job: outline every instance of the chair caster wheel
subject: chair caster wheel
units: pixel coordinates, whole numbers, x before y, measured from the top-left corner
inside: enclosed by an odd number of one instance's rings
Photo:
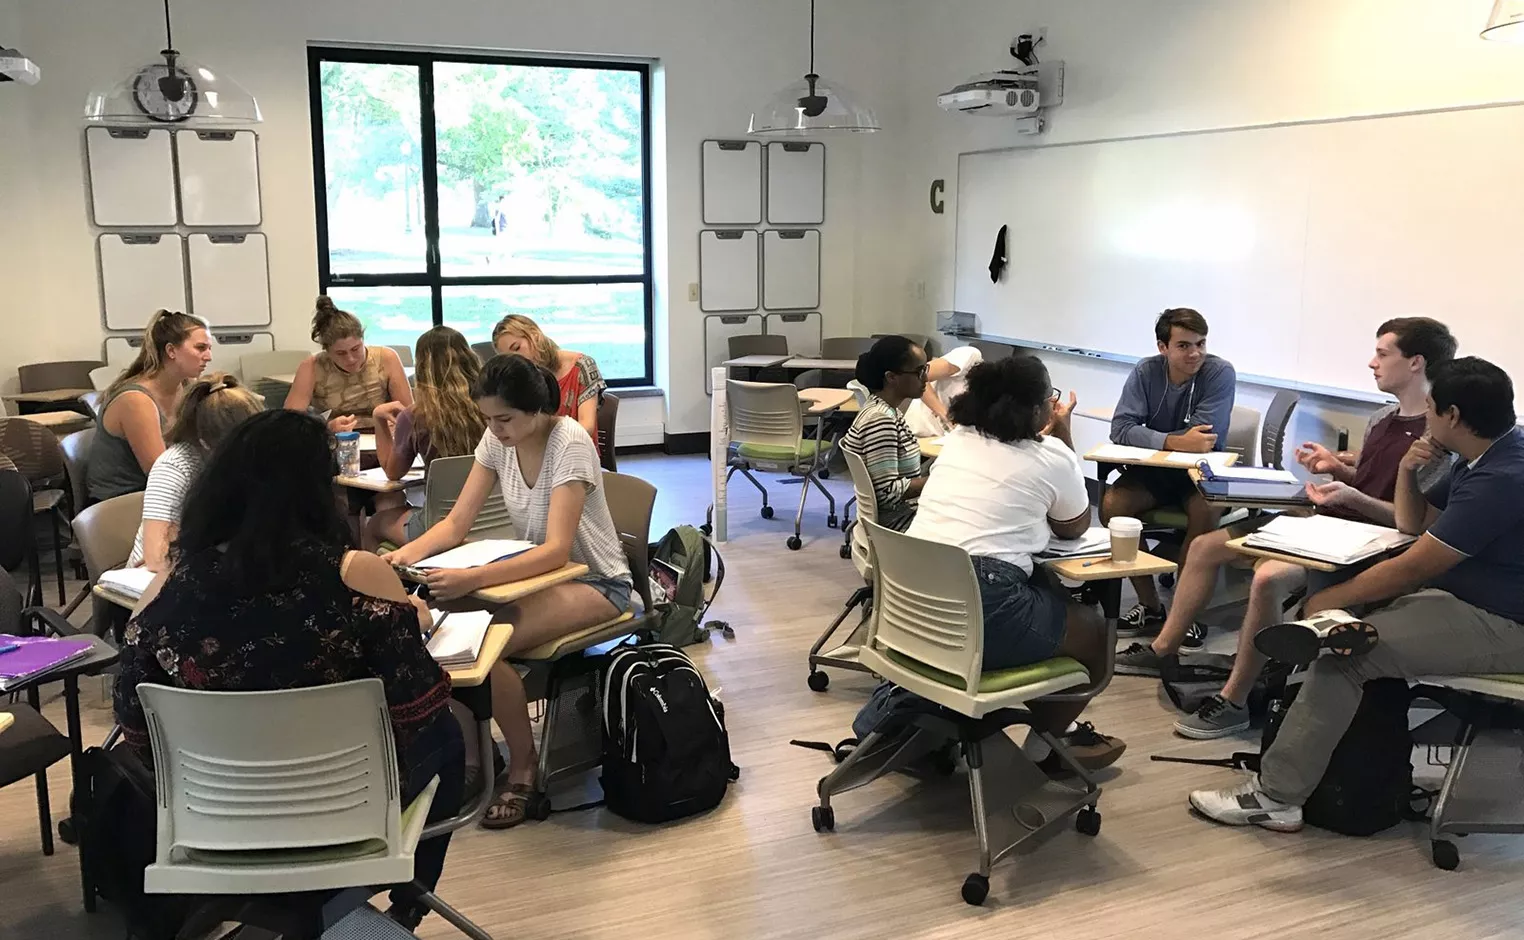
[[[797,536],[790,536],[786,543],[789,549],[795,551],[799,550],[802,546],[802,540]]]
[[[526,806],[526,818],[537,821],[543,821],[549,818],[551,814],[551,804],[547,794],[540,792],[535,792],[529,796]]]
[[[712,525],[708,523],[705,523],[699,527],[701,533],[707,537],[713,536],[713,529]]]
[[[774,511],[772,506],[763,506],[760,512],[762,519],[772,519],[774,516]]]
[[[839,519],[837,515],[832,514],[827,516],[827,524],[829,528],[835,529],[839,528]]]
[[[812,826],[816,832],[827,832],[834,831],[835,823],[833,808],[828,807],[814,806],[811,811]]]
[[[817,474],[821,479],[830,479],[830,472],[829,468],[821,468]]]
[[[818,692],[822,692],[826,691],[829,685],[829,675],[823,672],[812,672],[808,675],[807,682],[808,687],[813,691]]]
[[[851,559],[851,547],[844,543],[839,549],[839,554],[842,559]]]
[[[965,902],[974,906],[982,905],[987,897],[989,889],[989,881],[987,877],[979,874],[970,874],[966,879],[961,890],[962,897]]]
[[[1101,827],[1102,817],[1094,808],[1088,807],[1079,811],[1075,818],[1075,827],[1077,831],[1084,835],[1093,837],[1098,835]]]
[[[1457,869],[1460,861],[1458,850],[1452,842],[1438,840],[1432,840],[1431,845],[1432,859],[1435,866],[1440,869],[1448,871],[1453,871]]]
[[[72,818],[64,818],[57,823],[57,831],[60,839],[67,844],[72,845],[78,845],[78,836]]]
[[[1169,573],[1159,575],[1159,584],[1166,589],[1173,588],[1176,582],[1175,574]]]

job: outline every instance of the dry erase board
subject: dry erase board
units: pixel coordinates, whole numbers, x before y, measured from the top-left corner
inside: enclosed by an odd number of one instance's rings
[[[269,325],[271,316],[266,238],[260,233],[214,235],[196,232],[187,238],[192,304],[194,314],[219,326],[250,326]]]
[[[187,303],[182,237],[177,234],[133,234],[107,233],[98,237],[98,254],[104,320],[107,330],[142,330],[157,309],[185,311]]]
[[[704,316],[704,344],[706,393],[713,395],[713,368],[720,366],[729,358],[729,337],[741,335],[756,335],[764,332],[763,317],[758,314]]]
[[[229,331],[213,330],[213,360],[207,371],[238,372],[240,359],[245,354],[274,351],[273,334],[263,331]],[[135,359],[142,342],[141,336],[113,336],[105,339],[102,345],[102,358],[115,373],[127,367]]]
[[[162,129],[131,129],[92,127],[86,131],[86,145],[91,194],[92,215],[95,225],[102,227],[166,227],[175,225],[178,217],[175,194],[173,158],[170,131]]]
[[[805,357],[819,356],[821,350],[823,331],[823,316],[817,311],[786,313],[768,313],[763,316],[763,333],[786,336],[791,355]]]
[[[763,232],[763,308],[769,310],[811,310],[820,307],[820,230],[788,230],[774,229]]]
[[[758,309],[760,265],[758,232],[743,230],[708,230],[700,232],[700,310],[706,312],[746,311]]]
[[[703,223],[707,225],[724,224],[756,225],[762,222],[762,147],[759,141],[708,140],[702,144],[702,173]]]
[[[180,204],[184,224],[191,227],[256,226],[262,222],[257,135],[251,130],[219,131],[178,130],[174,133],[179,167]]]
[[[825,210],[825,144],[817,142],[774,141],[768,144],[767,161],[767,219],[774,225],[823,225]]]

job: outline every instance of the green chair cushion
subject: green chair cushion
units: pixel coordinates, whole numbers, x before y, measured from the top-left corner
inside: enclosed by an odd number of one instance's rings
[[[1524,674],[1490,674],[1477,677],[1481,678],[1509,684],[1524,685]]]
[[[1007,691],[1076,673],[1088,677],[1086,670],[1078,661],[1068,657],[1056,657],[1040,662],[1007,669],[987,671],[982,674],[978,688],[979,693],[991,693]],[[940,670],[892,650],[885,650],[884,655],[892,662],[935,682],[957,689],[962,689],[964,685],[962,678]]]
[[[814,456],[821,445],[812,438],[803,438],[795,454],[787,446],[771,445],[743,444],[738,445],[737,452],[742,459],[777,462],[807,460]]]
[[[1170,507],[1150,510],[1142,514],[1139,518],[1147,527],[1168,528],[1184,530],[1188,525],[1188,518],[1186,512],[1179,508]]]

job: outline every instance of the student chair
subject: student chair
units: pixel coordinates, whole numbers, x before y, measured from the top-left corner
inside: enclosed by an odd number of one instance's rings
[[[25,392],[49,391],[60,389],[88,389],[93,387],[91,372],[106,365],[99,360],[73,360],[37,363],[19,366],[17,371],[19,390]]]
[[[803,412],[797,389],[792,385],[729,380],[726,401],[732,443],[736,445],[726,477],[726,483],[739,470],[763,495],[761,516],[770,520],[774,514],[768,502],[768,492],[752,472],[757,469],[800,476],[801,494],[792,536],[786,541],[789,550],[798,550],[803,544],[800,536],[804,506],[810,486],[817,488],[828,500],[827,526],[835,528],[838,522],[834,497],[819,480],[817,474],[827,463],[832,449],[818,437],[808,439],[803,432]]]
[[[27,479],[31,487],[33,515],[47,518],[51,525],[52,542],[60,606],[66,602],[64,580],[62,526],[66,521],[64,514],[68,502],[65,459],[56,436],[44,426],[24,418],[0,418],[0,450]]]
[[[75,517],[73,525],[88,577],[87,583],[63,611],[66,618],[91,594],[95,584],[104,572],[123,566],[129,558],[142,517],[143,492],[135,492],[105,500],[88,507]],[[115,604],[99,602],[94,609],[99,619],[92,623],[93,632],[103,636],[110,628],[120,641],[119,630],[125,626],[126,612]]]
[[[591,650],[638,632],[646,622],[645,617],[653,608],[649,585],[649,530],[657,489],[642,478],[606,471],[603,475],[605,498],[631,570],[633,585],[643,607],[639,615],[629,610],[609,620],[514,655],[512,659],[531,670],[526,683],[539,687],[543,677],[545,708],[540,744],[536,791],[529,797],[526,813],[530,819],[543,820],[550,815],[549,787],[555,780],[592,769],[601,763],[602,706],[598,678],[600,662],[587,654]]]
[[[114,380],[121,370],[109,365],[103,365],[93,369],[89,373],[90,387],[98,392],[106,390]]]
[[[1261,431],[1259,445],[1259,458],[1261,465],[1283,470],[1283,452],[1286,432],[1293,412],[1299,402],[1299,393],[1288,390],[1280,390],[1274,396],[1267,410]]]
[[[405,367],[409,367],[414,365],[414,352],[411,346],[400,344],[392,344],[387,347],[398,354],[401,364]]]
[[[153,750],[158,806],[156,859],[144,872],[145,894],[259,895],[399,885],[413,882],[414,855],[439,781],[436,777],[409,806],[401,806],[395,744],[382,682],[372,678],[316,687],[260,692],[205,692],[145,683],[138,686]],[[421,903],[476,940],[491,940],[487,934],[419,884]]]
[[[440,457],[430,462],[425,479],[425,525],[430,528],[444,520],[457,501],[476,459],[471,454],[453,457]],[[519,537],[503,501],[499,487],[494,484],[467,535],[469,541],[498,538],[513,539]]]
[[[840,556],[844,559],[850,559],[852,555],[852,534],[853,530],[851,520],[852,511],[858,501],[855,493],[844,503],[841,519],[843,535],[843,543],[839,550]],[[845,387],[853,393],[853,399],[859,411],[866,405],[870,394],[864,385],[854,379]],[[850,428],[850,421],[847,428],[834,438],[833,445],[840,448],[841,440]],[[850,416],[855,419],[855,414]]]
[[[10,573],[26,565],[27,573],[26,606],[43,605],[43,586],[34,530],[33,500],[31,487],[26,477],[12,466],[0,466],[0,531],[6,533],[6,537],[0,540],[0,569]],[[0,453],[0,465],[8,463]]]
[[[744,334],[727,337],[728,358],[732,359],[750,355],[762,355],[785,356],[790,355],[788,338],[781,334]],[[727,378],[743,380],[772,381],[788,381],[788,376],[783,370],[774,368],[761,370],[731,369]],[[820,374],[817,369],[801,374],[796,381],[803,381],[810,377],[817,379]],[[800,387],[813,387],[808,384]]]
[[[276,351],[243,354],[239,361],[239,373],[245,385],[263,397],[266,410],[281,409],[291,388],[287,383],[271,380],[269,376],[293,374],[309,356],[310,352],[295,350],[274,350]]]
[[[471,348],[476,354],[480,360],[484,363],[497,355],[494,343],[490,342],[479,342],[471,344]]]
[[[967,554],[958,548],[911,537],[864,521],[873,553],[874,607],[860,661],[865,668],[924,700],[900,727],[872,731],[818,786],[819,804],[811,810],[816,832],[835,830],[833,797],[925,759],[956,743],[966,763],[979,851],[978,870],[967,877],[961,890],[965,902],[980,905],[988,895],[990,867],[1030,838],[1039,837],[1066,823],[1071,816],[1081,834],[1098,834],[1101,818],[1095,808],[1101,788],[1056,736],[1032,727],[1082,783],[1079,789],[1053,783],[1004,732],[1010,725],[1032,725],[1033,715],[1023,705],[1033,700],[1084,702],[1099,694],[1111,680],[1110,660],[1100,675],[1091,677],[1080,663],[1065,656],[1011,669],[983,670],[983,622],[978,580]],[[1002,847],[992,850],[992,835],[1002,838]]]
[[[597,410],[597,442],[601,465],[604,470],[617,472],[617,460],[615,450],[617,434],[617,423],[620,400],[616,395],[605,392],[600,398]]]
[[[868,616],[871,612],[873,573],[867,527],[862,522],[877,523],[876,495],[866,465],[860,456],[848,448],[841,448],[854,489],[858,513],[856,522],[845,526],[846,549],[864,584],[853,592],[843,609],[811,647],[807,685],[812,691],[823,692],[829,687],[829,675],[818,670],[822,666],[862,672],[868,671],[858,660]],[[864,614],[845,643],[826,652],[822,652],[845,620],[860,605]]]
[[[41,843],[44,855],[52,855],[54,849],[47,769],[70,754],[69,739],[60,733],[40,712],[40,694],[35,685],[27,689],[28,703],[0,706],[0,714],[9,713],[15,722],[0,735],[0,789],[29,777],[34,777]],[[0,634],[25,635],[29,633],[23,619],[23,600],[8,572],[0,570]],[[51,625],[63,619],[59,615],[41,608],[33,608],[27,612],[28,616],[46,618]]]

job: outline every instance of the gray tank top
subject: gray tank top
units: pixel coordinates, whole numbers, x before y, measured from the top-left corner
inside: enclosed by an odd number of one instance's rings
[[[113,402],[128,391],[137,391],[149,396],[158,411],[158,406],[144,385],[132,383],[123,386],[101,405],[96,414],[96,435],[90,450],[86,475],[88,495],[91,503],[146,489],[146,476],[126,437],[112,434],[105,427],[104,416]],[[159,410],[161,432],[165,423],[165,415]]]

